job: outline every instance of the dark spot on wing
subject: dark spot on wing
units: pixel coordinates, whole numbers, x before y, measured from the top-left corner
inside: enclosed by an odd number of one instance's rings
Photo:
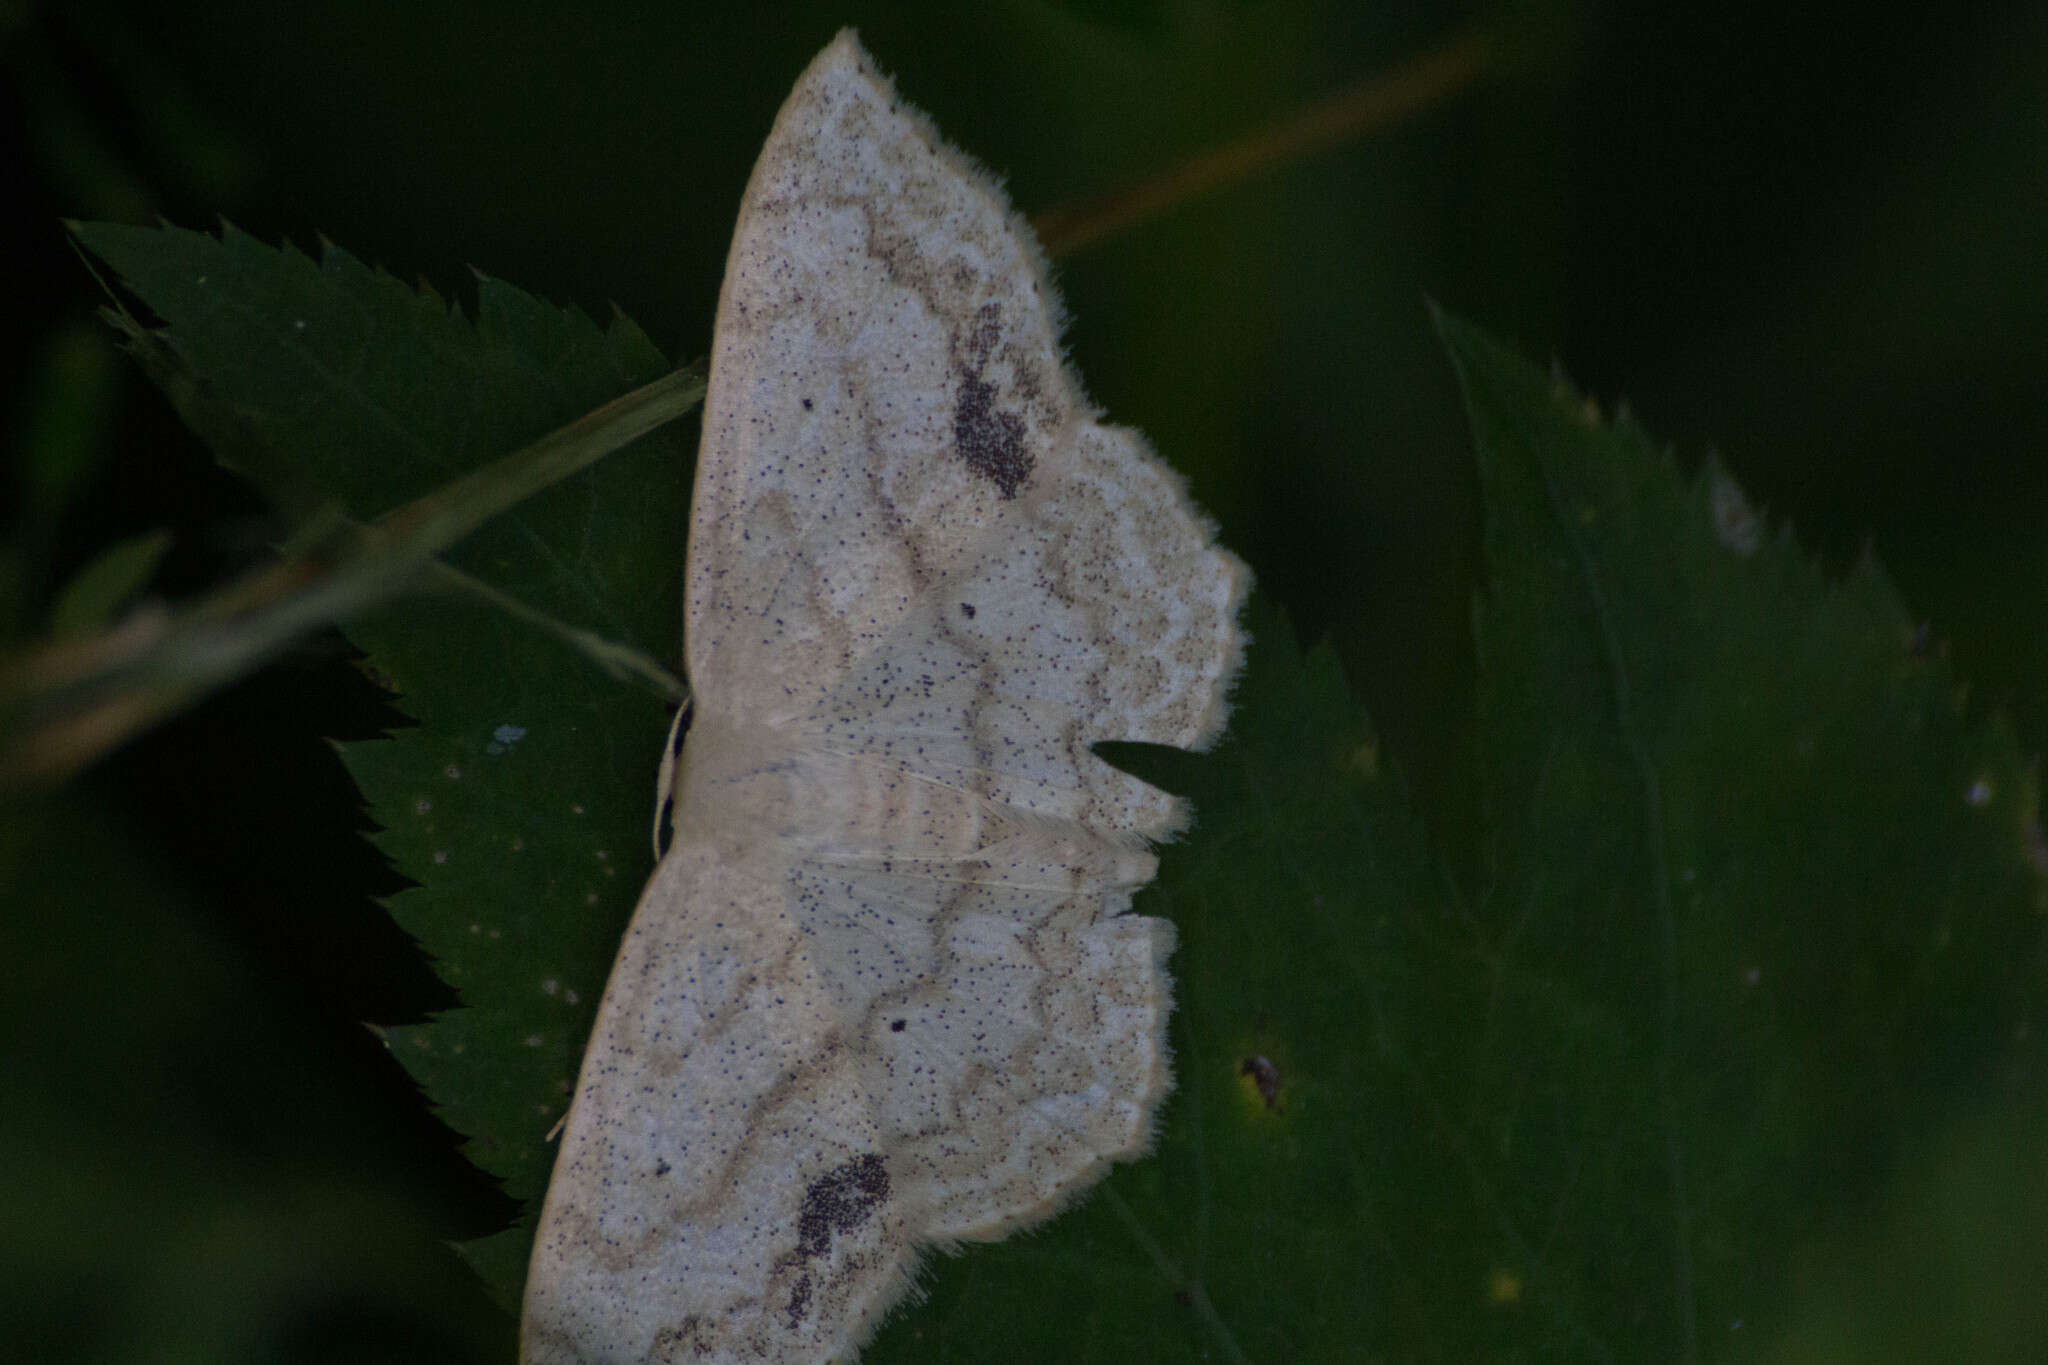
[[[807,1187],[799,1216],[799,1254],[811,1258],[824,1253],[834,1233],[853,1230],[863,1223],[889,1194],[891,1184],[881,1155],[870,1153],[856,1158],[824,1174]]]
[[[890,1193],[891,1185],[882,1156],[872,1153],[859,1156],[825,1173],[807,1186],[798,1215],[798,1244],[783,1264],[814,1261],[826,1255],[836,1234],[854,1231],[867,1221]],[[791,1287],[786,1317],[792,1331],[799,1327],[812,1297],[812,1273],[805,1267]]]
[[[1034,461],[1024,444],[1026,424],[1022,415],[997,406],[998,388],[983,377],[1000,336],[1000,306],[992,301],[979,308],[973,328],[963,342],[957,366],[961,383],[955,405],[954,428],[957,453],[970,470],[994,483],[1003,499],[1013,499],[1032,473]]]
[[[1016,413],[995,409],[993,386],[971,375],[963,377],[956,405],[954,425],[957,452],[971,470],[994,483],[1003,499],[1013,498],[1031,472],[1032,460],[1023,447],[1024,421]]]

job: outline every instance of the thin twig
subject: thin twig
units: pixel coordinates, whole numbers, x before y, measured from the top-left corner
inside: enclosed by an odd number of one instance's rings
[[[405,591],[447,550],[497,515],[689,410],[704,394],[703,373],[685,369],[625,395],[546,436],[365,525],[336,516],[312,549],[257,570],[173,612],[153,604],[93,637],[38,646],[0,665],[0,711],[11,732],[0,740],[0,791],[59,781],[138,733],[265,662],[306,632],[360,613]],[[611,650],[596,654],[603,666],[646,677],[664,691],[675,690],[675,681]]]
[[[1489,33],[1476,29],[1395,70],[1314,104],[1275,125],[1211,149],[1134,188],[1037,215],[1032,222],[1044,250],[1053,257],[1068,256],[1136,224],[1158,216],[1184,202],[1390,124],[1439,103],[1471,83],[1493,64],[1494,46]]]

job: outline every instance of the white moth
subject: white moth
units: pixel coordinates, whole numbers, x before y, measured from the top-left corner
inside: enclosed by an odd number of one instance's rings
[[[1094,757],[1095,741],[1132,740],[1199,748],[1217,737],[1243,645],[1236,620],[1249,578],[1136,432],[1100,425],[1057,346],[1058,305],[1029,232],[993,183],[906,106],[846,31],[803,74],[776,121],[744,197],[719,307],[689,541],[686,628],[695,714],[674,779],[676,839],[643,893],[602,1000],[548,1192],[526,1287],[522,1357],[528,1363],[846,1361],[908,1290],[924,1249],[993,1238],[1052,1215],[1107,1170],[1144,1150],[1167,1088],[1170,924],[1125,912],[1157,866],[1147,846],[1185,823],[1177,801]]]

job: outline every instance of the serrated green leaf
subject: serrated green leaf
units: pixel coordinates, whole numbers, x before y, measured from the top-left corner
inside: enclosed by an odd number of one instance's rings
[[[91,223],[74,225],[75,235],[168,325],[160,339],[185,373],[204,387],[210,408],[201,430],[221,456],[296,521],[334,507],[361,521],[423,495],[590,409],[593,390],[608,399],[668,369],[640,330],[623,317],[601,330],[577,312],[548,305],[489,277],[478,276],[478,316],[472,323],[431,293],[419,293],[329,244],[317,263],[292,247],[272,248],[226,224],[219,237],[182,229]],[[243,425],[235,432],[220,430],[228,413]],[[515,522],[500,529],[504,538],[522,539]]]
[[[648,811],[665,722],[660,697],[607,676],[588,658],[472,595],[411,596],[354,621],[347,632],[417,727],[343,750],[382,830],[377,842],[418,886],[393,899],[392,914],[423,943],[465,1004],[428,1024],[389,1030],[390,1043],[482,1165],[523,1201],[539,1195],[553,1154],[543,1140],[562,1108],[618,937],[649,866]],[[331,507],[361,521],[414,499],[662,374],[667,364],[627,320],[603,329],[494,280],[480,279],[475,323],[330,248],[319,263],[226,229],[220,240],[192,232],[84,225],[78,234],[165,323],[158,378],[195,387],[180,406],[225,457],[284,507],[302,514]],[[676,658],[689,455],[673,428],[642,439],[485,526],[446,557],[453,565],[528,608],[661,659]],[[523,1268],[523,1255],[498,1250],[491,1265]]]
[[[1502,1202],[1490,1257],[1525,1286],[1520,1312],[1562,1353],[1670,1359],[1728,1347],[1733,1333],[1768,1331],[1797,1236],[1857,1208],[1948,1120],[1995,1095],[2000,1077],[2024,1062],[2043,996],[2041,890],[2028,855],[2037,817],[2035,780],[2003,725],[1971,722],[1943,659],[1927,651],[1897,595],[1871,558],[1834,584],[1786,535],[1768,536],[1727,474],[1711,461],[1689,480],[1630,422],[1602,423],[1583,401],[1461,322],[1441,318],[1479,443],[1490,584],[1477,613],[1482,768],[1490,838],[1472,923],[1488,977],[1467,1021],[1472,1106],[1461,1128]]]

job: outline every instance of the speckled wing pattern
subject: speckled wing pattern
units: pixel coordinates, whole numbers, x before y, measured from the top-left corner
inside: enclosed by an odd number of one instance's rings
[[[783,107],[746,191],[721,297],[690,536],[686,654],[697,707],[676,778],[676,836],[637,908],[598,1014],[549,1190],[527,1286],[522,1354],[527,1362],[845,1361],[907,1290],[923,1248],[994,1237],[1050,1215],[1148,1139],[1166,1089],[1169,923],[1124,913],[1156,868],[1148,846],[1185,822],[1175,800],[1093,757],[1098,740],[1204,746],[1218,734],[1242,645],[1236,619],[1249,578],[1136,433],[1099,424],[1057,347],[1058,307],[1029,233],[993,183],[903,105],[848,31],[816,58]]]

